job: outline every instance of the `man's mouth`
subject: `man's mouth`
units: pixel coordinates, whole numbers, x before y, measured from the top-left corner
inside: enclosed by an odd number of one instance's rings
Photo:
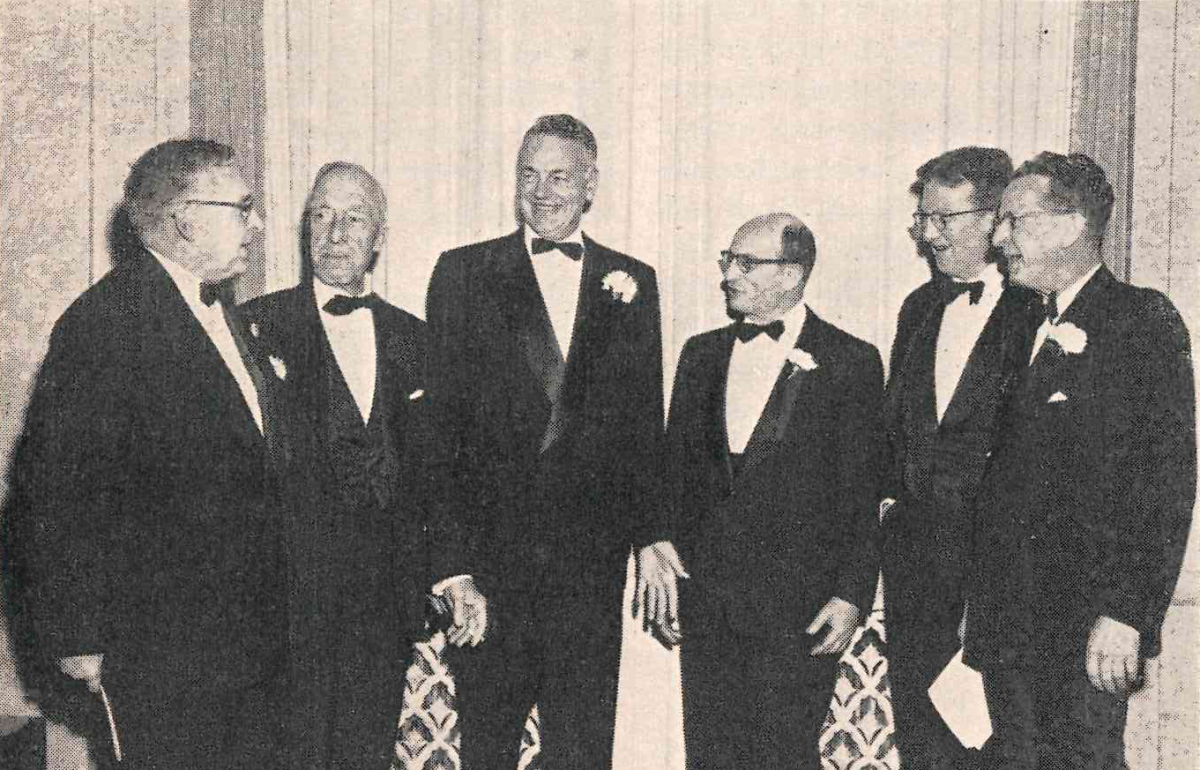
[[[927,242],[928,246],[937,254],[945,253],[951,249],[951,245],[947,243]]]

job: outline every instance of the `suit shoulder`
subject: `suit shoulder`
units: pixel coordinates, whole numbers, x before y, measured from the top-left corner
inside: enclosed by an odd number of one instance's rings
[[[77,297],[61,315],[55,325],[55,329],[68,329],[81,333],[98,333],[107,325],[129,323],[137,311],[140,289],[133,267],[117,266]]]
[[[513,233],[508,235],[490,239],[456,247],[445,251],[439,256],[438,265],[451,265],[472,264],[482,255],[490,253],[505,246],[514,237]]]
[[[1171,300],[1162,292],[1153,288],[1136,286],[1118,281],[1114,283],[1114,293],[1123,325],[1131,331],[1158,336],[1180,337],[1185,347],[1189,338],[1188,331],[1180,313]]]
[[[293,307],[299,290],[299,285],[288,288],[271,292],[249,300],[238,307],[238,312],[248,318],[259,319],[280,315]]]
[[[604,251],[609,259],[616,263],[616,269],[622,270],[639,282],[652,282],[656,285],[656,270],[648,264],[634,257],[612,249],[593,241],[593,244]]]
[[[381,313],[383,318],[397,333],[415,338],[423,341],[428,334],[427,324],[424,320],[405,310],[388,302],[383,302],[375,312]]]

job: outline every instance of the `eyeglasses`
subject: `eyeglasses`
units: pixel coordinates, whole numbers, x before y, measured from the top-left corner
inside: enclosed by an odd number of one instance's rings
[[[912,214],[913,221],[918,233],[923,231],[926,220],[932,222],[935,228],[940,231],[945,231],[948,219],[957,216],[975,213],[994,211],[992,207],[985,207],[975,209],[952,212],[927,212],[917,211]]]
[[[1012,230],[1015,230],[1018,224],[1025,220],[1033,217],[1046,216],[1058,216],[1076,213],[1074,211],[1066,210],[1039,210],[1018,215],[1011,212],[1008,212],[998,217],[996,224],[996,229],[999,230],[1002,224],[1007,223]]]
[[[248,223],[254,208],[254,202],[252,198],[248,197],[240,201],[221,201],[211,200],[189,199],[183,202],[190,204],[230,207],[238,209],[242,219],[243,223]]]
[[[762,264],[796,264],[795,260],[777,259],[766,259],[755,257],[751,255],[741,254],[726,250],[721,252],[717,263],[723,272],[727,271],[731,265],[736,265],[742,273],[747,273]]]

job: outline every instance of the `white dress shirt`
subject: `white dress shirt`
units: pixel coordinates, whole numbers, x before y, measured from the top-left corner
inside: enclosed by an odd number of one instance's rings
[[[735,340],[729,366],[726,393],[726,427],[730,451],[739,454],[744,451],[784,365],[800,334],[807,316],[806,305],[801,302],[781,316],[785,329],[779,340],[774,340],[764,332],[748,342]]]
[[[1096,273],[1101,265],[1097,264],[1065,289],[1056,294],[1056,308],[1058,312],[1058,319],[1061,319],[1082,288]],[[1030,365],[1035,359],[1049,333],[1052,325],[1048,317],[1039,328],[1031,354]]]
[[[534,255],[532,249],[532,241],[536,235],[531,228],[523,225],[523,233],[526,249],[531,258],[539,287],[564,360],[568,357],[579,297],[583,260],[574,260],[556,250]],[[559,241],[565,243],[576,243],[583,247],[582,231],[578,228],[569,237]]]
[[[937,416],[940,423],[951,400],[978,339],[996,306],[1003,291],[1003,277],[995,264],[988,264],[978,276],[970,282],[982,281],[984,288],[977,303],[971,305],[969,292],[962,293],[947,305],[938,334],[935,358],[935,383]]]
[[[326,303],[336,295],[364,296],[372,291],[372,283],[369,277],[362,292],[356,295],[328,286],[314,277],[313,291],[321,322],[338,366],[354,399],[364,423],[369,421],[374,398],[377,367],[376,352],[376,333],[372,311],[365,308],[358,308],[345,315],[339,316],[331,314],[324,309]]]
[[[238,385],[244,399],[261,433],[263,425],[258,393],[226,321],[220,303],[215,302],[209,307],[200,302],[201,279],[180,265],[151,251],[172,279],[187,305],[213,343]]]

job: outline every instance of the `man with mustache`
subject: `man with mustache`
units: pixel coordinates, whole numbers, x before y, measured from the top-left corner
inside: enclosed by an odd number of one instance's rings
[[[293,407],[308,424],[308,440],[292,459],[289,487],[295,504],[285,530],[292,563],[289,588],[288,708],[282,713],[288,725],[288,766],[310,768],[386,768],[392,755],[411,646],[423,633],[424,603],[432,578],[426,538],[433,422],[425,368],[428,342],[425,323],[377,296],[370,281],[386,235],[387,200],[376,178],[356,163],[332,162],[319,169],[305,205],[301,228],[302,280],[298,286],[256,298],[240,309],[248,329],[268,355],[286,363]]]
[[[1140,685],[1143,661],[1158,654],[1163,619],[1179,574],[1195,499],[1196,467],[1194,384],[1188,332],[1173,304],[1159,291],[1118,282],[1101,260],[1101,244],[1115,198],[1102,169],[1086,155],[1044,152],[1019,167],[1002,195],[993,242],[1004,251],[1012,281],[1035,291],[1044,299],[1042,322],[1002,417],[999,441],[977,492],[965,641],[965,661],[981,671],[995,736],[988,745],[990,768],[1125,768],[1123,739],[1129,695]]]
[[[448,401],[439,412],[449,418],[440,433],[450,443],[456,528],[479,544],[471,571],[488,597],[486,640],[476,648],[450,651],[447,661],[457,683],[464,767],[503,770],[515,768],[526,715],[536,701],[541,721],[541,751],[547,768],[597,768],[611,765],[622,616],[621,597],[629,552],[652,513],[663,417],[661,330],[656,272],[642,262],[601,245],[580,229],[598,187],[597,144],[591,129],[572,115],[539,117],[525,134],[516,163],[517,232],[441,254],[430,284],[427,303],[437,376],[433,388]]]
[[[44,663],[82,681],[111,704],[123,767],[151,770],[172,767],[251,770],[272,766],[278,745],[272,725],[280,703],[277,676],[288,633],[281,606],[286,574],[278,530],[285,510],[279,493],[289,431],[278,407],[278,377],[249,351],[252,344],[231,315],[231,280],[247,268],[247,243],[263,227],[229,146],[199,139],[168,141],[145,152],[129,170],[122,208],[135,233],[108,273],[73,303],[56,323],[15,456],[10,497],[4,513],[6,586],[17,648],[33,658],[26,684],[39,692],[44,709],[53,714],[55,693],[71,691],[55,682]]]
[[[991,241],[997,204],[1013,168],[1008,155],[1000,149],[970,146],[945,152],[918,167],[910,192],[918,199],[911,233],[935,270],[932,279],[908,295],[900,311],[892,353],[885,409],[888,454],[882,490],[883,579],[890,680],[898,748],[904,765],[933,769],[959,767],[965,751],[931,703],[928,689],[959,649],[966,559],[971,543],[970,504],[995,440],[996,415],[1008,380],[1026,363],[1037,316],[1034,292],[1008,284],[996,263]]]
[[[648,581],[646,606],[660,636],[680,641],[686,753],[690,768],[789,767],[820,769],[819,733],[832,696],[838,659],[872,600],[878,569],[875,544],[882,365],[877,349],[823,321],[802,300],[816,260],[816,243],[810,230],[793,215],[777,213],[756,217],[740,227],[719,259],[730,325],[688,339],[675,376],[667,435],[667,514],[658,529],[662,540],[641,550],[641,559],[653,563],[677,545],[686,573]]]

